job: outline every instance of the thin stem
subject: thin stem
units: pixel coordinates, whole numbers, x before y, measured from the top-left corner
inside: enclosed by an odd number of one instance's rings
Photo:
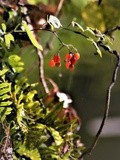
[[[43,86],[45,93],[49,93],[49,91],[44,75],[44,68],[43,70],[44,66],[44,61],[42,52],[38,49],[37,48],[37,52],[39,60],[39,74],[40,80]]]
[[[91,154],[91,153],[94,149],[97,144],[97,143],[99,139],[104,126],[108,116],[110,106],[111,98],[111,93],[112,89],[114,86],[116,82],[117,77],[119,68],[120,66],[120,54],[118,52],[114,51],[112,53],[116,56],[117,60],[113,73],[111,82],[109,86],[108,87],[106,95],[106,102],[105,109],[102,121],[98,131],[91,146],[81,155],[79,160],[87,154]]]
[[[59,5],[58,3],[57,9],[55,15],[56,17],[58,15],[61,10],[63,6],[64,0],[59,0]]]
[[[43,88],[46,94],[47,92],[48,94],[49,90],[47,84],[45,80],[44,69],[44,63],[42,50],[41,52],[40,50],[36,48],[37,53],[39,62],[39,75],[40,81],[42,84]],[[38,42],[38,35],[36,35],[36,33],[34,29],[33,30],[33,35],[36,39]],[[26,17],[27,22],[29,22],[29,24],[33,24],[31,22],[31,20],[29,16]],[[30,26],[34,27],[32,25]]]
[[[104,33],[108,35],[117,30],[120,30],[120,25],[118,25],[106,31],[106,32]]]
[[[82,33],[82,32],[71,29],[63,27],[62,28],[62,29],[75,33],[81,35],[83,37],[88,39],[89,37]]]

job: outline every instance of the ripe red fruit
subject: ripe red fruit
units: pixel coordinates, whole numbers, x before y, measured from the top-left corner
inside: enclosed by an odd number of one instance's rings
[[[68,70],[71,64],[71,62],[70,61],[66,61],[65,65]]]
[[[75,57],[73,56],[71,59],[71,64],[73,64],[71,65],[76,64],[77,61]]]
[[[53,59],[56,64],[58,63],[58,65],[61,61],[61,59],[59,55],[54,55]]]
[[[72,71],[74,70],[74,65],[71,64],[69,67],[69,70]]]
[[[49,66],[52,67],[56,66],[55,65],[55,63],[53,59],[52,58],[49,62]]]
[[[71,53],[67,53],[65,57],[66,61],[70,61],[73,56],[73,54]]]
[[[75,53],[74,54],[74,58],[77,60],[81,59],[80,58],[80,54],[77,52]]]

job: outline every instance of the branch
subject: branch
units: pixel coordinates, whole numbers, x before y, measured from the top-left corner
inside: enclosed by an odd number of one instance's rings
[[[37,53],[39,60],[39,74],[40,80],[43,86],[45,93],[49,93],[49,90],[45,79],[44,72],[44,66],[43,53],[38,49],[37,48]]]
[[[114,86],[116,82],[117,77],[119,68],[120,66],[120,54],[116,51],[112,51],[112,55],[113,54],[116,56],[117,60],[113,73],[111,82],[109,86],[108,87],[106,95],[106,104],[104,113],[102,121],[98,131],[91,146],[84,152],[83,153],[80,157],[79,160],[87,154],[91,154],[91,153],[94,149],[99,139],[104,126],[108,116],[110,106],[111,98],[111,93],[112,89]],[[110,50],[109,52],[111,52]]]
[[[40,50],[37,50],[37,52],[39,59],[39,73],[40,79],[44,88],[45,92],[45,93],[49,93],[49,90],[47,84],[45,80],[44,73],[44,69],[43,62],[44,64],[43,55],[45,55],[45,54],[50,48],[53,38],[54,37],[50,37],[49,41],[47,42],[45,47],[42,53]],[[60,0],[56,11],[55,16],[57,16],[62,8],[64,1],[65,0]]]
[[[57,9],[55,15],[55,16],[59,16],[58,15],[60,12],[63,6],[64,0],[59,0],[59,5],[58,3]]]
[[[118,25],[106,31],[105,34],[109,35],[113,33],[111,32],[117,31],[115,30],[120,30],[120,25]]]
[[[40,81],[42,84],[43,88],[45,92],[45,93],[49,93],[49,90],[47,84],[45,80],[44,71],[44,63],[42,50],[41,52],[40,50],[36,48],[37,53],[39,62],[39,75]],[[31,20],[29,16],[26,16],[26,20],[30,25],[31,23],[32,31],[32,32],[37,41],[38,41],[39,37],[38,39],[38,36],[35,31],[32,25]]]

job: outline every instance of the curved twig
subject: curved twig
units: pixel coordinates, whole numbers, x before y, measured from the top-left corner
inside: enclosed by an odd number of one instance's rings
[[[120,55],[117,51],[113,51],[112,54],[114,54],[116,56],[117,60],[113,73],[111,82],[109,86],[108,87],[106,95],[106,104],[104,113],[102,121],[98,131],[91,146],[84,152],[82,154],[79,159],[79,160],[87,154],[91,154],[91,153],[94,149],[99,139],[104,126],[108,116],[110,106],[111,98],[111,93],[112,89],[116,82],[117,77],[119,68],[120,66]]]

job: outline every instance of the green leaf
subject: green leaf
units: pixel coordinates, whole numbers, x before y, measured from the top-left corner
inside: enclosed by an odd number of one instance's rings
[[[60,135],[58,131],[57,132],[54,128],[50,127],[47,127],[47,128],[50,132],[54,139],[56,145],[58,146],[62,144],[63,140],[63,139]]]
[[[58,103],[56,106],[55,106],[53,110],[48,113],[45,118],[45,122],[51,124],[49,123],[53,123],[57,117],[58,113],[60,112],[63,107],[63,102]]]
[[[102,59],[102,53],[98,46],[97,45],[95,41],[93,41],[93,45],[96,47],[97,51],[97,52]]]
[[[10,43],[13,42],[14,42],[14,38],[12,34],[10,33],[6,34],[5,33],[4,39],[5,37],[5,43],[8,48],[10,48]]]
[[[45,4],[48,4],[48,0],[28,0],[27,2],[30,4],[35,5],[41,2]]]
[[[0,89],[4,88],[9,87],[11,83],[3,82],[5,83],[1,83],[0,85]]]
[[[0,107],[0,108],[1,121],[4,121],[7,115],[11,114],[12,108],[10,107],[2,107],[4,106]]]
[[[6,89],[2,89],[0,92],[0,96],[9,92],[11,90],[8,88],[4,88]]]
[[[5,102],[0,102],[0,105],[1,107],[6,106],[6,107],[11,105],[12,103],[12,101],[7,101]]]
[[[16,83],[15,88],[15,94],[18,94],[21,90],[21,85],[22,87],[24,83],[25,84],[27,85],[26,81],[27,83],[27,78],[23,77],[20,79],[16,80],[17,85]]]
[[[21,63],[21,58],[17,55],[14,54],[14,55],[9,56],[8,61],[10,64],[14,69],[17,73],[19,73],[23,71],[24,69],[23,65],[24,67],[24,63],[22,61]]]
[[[30,158],[32,160],[41,160],[40,155],[37,149],[30,149],[26,148],[24,144],[22,145],[20,145],[18,151],[17,149],[18,153],[22,156],[23,155]]]
[[[1,76],[8,72],[8,69],[2,69],[4,70],[0,70],[0,76]]]
[[[31,32],[26,22],[24,21],[22,24],[31,42],[35,47],[42,51],[43,49],[41,45],[39,44],[35,38],[34,33],[33,35],[32,30]]]
[[[102,53],[97,44],[92,38],[88,38],[88,41],[91,41],[92,43],[95,47],[97,51],[97,52],[102,59]]]
[[[6,27],[5,23],[2,23],[1,26],[3,31],[6,32]]]
[[[80,31],[84,32],[84,30],[82,26],[76,22],[74,21],[72,21],[72,24],[74,28],[75,26],[79,28],[80,30]]]
[[[90,27],[86,27],[88,28],[84,31],[87,31],[93,35],[95,35],[95,34],[93,30],[94,29]]]
[[[10,99],[11,96],[7,94],[3,94],[5,95],[0,96],[0,100],[3,101],[7,99]]]

